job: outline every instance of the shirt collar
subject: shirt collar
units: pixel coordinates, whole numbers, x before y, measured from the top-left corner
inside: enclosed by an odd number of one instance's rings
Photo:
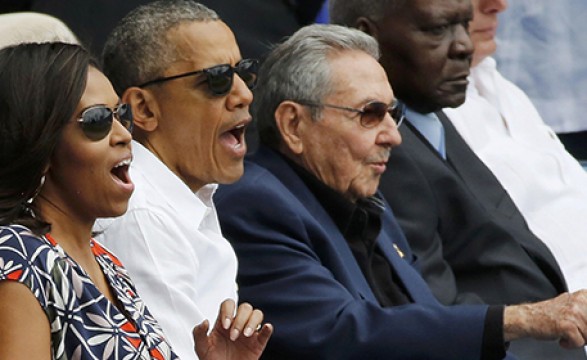
[[[141,144],[133,140],[132,142],[133,160],[131,164],[130,175],[132,180],[134,172],[138,176],[142,176],[144,180],[150,183],[152,187],[160,191],[161,196],[167,201],[169,206],[176,208],[183,209],[182,213],[189,218],[191,223],[199,224],[206,215],[213,207],[212,197],[217,188],[217,184],[209,184],[204,186],[194,193],[190,188],[158,158],[150,151]]]
[[[430,144],[435,149],[440,153],[443,158],[445,157],[444,132],[442,124],[435,113],[429,113],[423,114],[415,111],[410,108],[406,108],[406,118],[420,133]]]

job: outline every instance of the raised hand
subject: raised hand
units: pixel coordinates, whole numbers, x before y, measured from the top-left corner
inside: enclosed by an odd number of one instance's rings
[[[194,328],[193,333],[196,352],[200,360],[257,360],[261,355],[273,331],[271,323],[262,325],[263,314],[260,310],[254,309],[249,303],[244,303],[239,306],[235,315],[235,302],[229,299],[223,302],[220,307],[218,318],[210,334],[208,336],[209,322],[206,320]]]

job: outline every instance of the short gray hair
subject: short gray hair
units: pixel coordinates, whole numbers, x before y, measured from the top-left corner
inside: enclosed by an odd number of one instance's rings
[[[353,27],[356,27],[356,22],[359,17],[366,17],[374,21],[380,21],[387,11],[399,8],[405,4],[407,0],[329,0],[329,15],[331,23]]]
[[[140,6],[129,13],[118,23],[106,41],[102,55],[104,73],[112,82],[116,91],[121,95],[127,88],[141,84],[161,75],[165,68],[178,57],[175,46],[167,41],[167,37],[169,30],[183,23],[190,22],[203,22],[220,20],[216,12],[197,2],[190,0],[161,0]]]
[[[281,142],[281,136],[275,123],[274,112],[281,103],[286,100],[305,100],[319,102],[332,91],[331,76],[329,57],[341,51],[363,51],[378,60],[380,55],[378,45],[375,39],[364,33],[354,29],[336,25],[326,25],[314,24],[302,28],[295,33],[287,40],[273,49],[264,62],[259,73],[259,80],[252,109],[253,115],[258,123],[259,136],[262,143],[273,148],[277,148]],[[320,115],[319,109],[314,108],[312,114],[313,119],[318,119]]]

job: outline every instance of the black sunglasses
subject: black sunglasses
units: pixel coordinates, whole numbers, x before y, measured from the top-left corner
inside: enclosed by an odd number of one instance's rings
[[[112,128],[113,118],[116,117],[119,122],[131,133],[133,126],[133,118],[131,108],[128,104],[120,104],[115,109],[111,109],[103,105],[99,105],[93,106],[83,111],[80,118],[77,119],[85,135],[92,141],[99,141],[106,137],[110,132]]]
[[[378,101],[369,102],[361,109],[309,101],[301,100],[297,101],[294,101],[302,105],[316,107],[326,107],[348,111],[354,112],[360,114],[360,124],[366,128],[373,128],[383,121],[387,112],[389,113],[394,120],[398,128],[401,125],[405,118],[405,105],[398,100],[395,100],[393,104],[389,105]]]
[[[148,81],[137,87],[143,87],[176,79],[201,74],[205,74],[209,90],[216,96],[224,96],[231,90],[233,83],[233,76],[235,72],[241,77],[249,89],[253,89],[257,82],[257,76],[259,65],[258,59],[243,59],[237,63],[235,68],[228,64],[222,64],[200,70],[189,72],[167,77],[163,77]]]

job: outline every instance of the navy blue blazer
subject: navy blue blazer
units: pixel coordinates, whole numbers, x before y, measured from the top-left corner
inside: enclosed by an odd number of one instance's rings
[[[378,244],[397,273],[415,303],[401,306],[384,308],[379,305],[344,238],[333,221],[293,169],[274,151],[261,147],[251,160],[245,162],[245,174],[236,184],[220,187],[215,198],[220,221],[224,235],[232,242],[239,259],[239,273],[238,278],[240,299],[253,304],[264,312],[267,320],[275,325],[275,331],[263,358],[278,359],[479,359],[487,305],[465,305],[457,307],[446,307],[438,302],[414,267],[414,257],[389,208],[384,212],[382,231],[378,239]],[[402,259],[394,249],[393,241],[406,256]]]

